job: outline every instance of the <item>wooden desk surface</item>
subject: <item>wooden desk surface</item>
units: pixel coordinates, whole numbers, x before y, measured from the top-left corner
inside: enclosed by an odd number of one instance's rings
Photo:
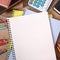
[[[59,19],[60,21],[60,15],[56,12],[55,12],[53,8],[54,6],[58,1],[59,0],[53,0],[52,6],[50,8],[48,12],[52,14],[54,18]]]
[[[57,56],[57,60],[60,60],[60,33],[59,35],[55,46],[56,56]],[[59,48],[59,49],[58,50],[58,48]]]

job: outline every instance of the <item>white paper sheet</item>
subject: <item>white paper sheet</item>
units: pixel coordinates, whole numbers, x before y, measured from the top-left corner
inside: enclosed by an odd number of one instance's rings
[[[56,60],[56,57],[54,47],[53,40],[51,32],[50,25],[47,12],[41,12],[43,13],[39,13],[23,16],[19,17],[9,18],[9,22],[11,30],[12,37],[14,45],[15,52],[16,58],[16,60]]]

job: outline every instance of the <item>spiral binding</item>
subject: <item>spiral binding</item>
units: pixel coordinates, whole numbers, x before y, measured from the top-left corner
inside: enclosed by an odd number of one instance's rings
[[[13,51],[13,60],[16,60],[15,53],[14,46],[13,45],[13,41],[11,31],[9,20],[10,19],[7,19],[8,29],[9,33],[10,41],[12,45],[11,44],[12,47],[11,48]],[[9,58],[10,53],[11,52],[8,52],[8,56]],[[9,59],[7,57],[7,60]]]
[[[10,40],[7,42],[9,42],[8,47],[8,54],[7,59],[9,57],[12,47],[12,40],[8,39]]]

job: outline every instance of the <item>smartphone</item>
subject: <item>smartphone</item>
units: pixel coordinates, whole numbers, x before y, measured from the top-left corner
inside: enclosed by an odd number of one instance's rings
[[[55,4],[54,9],[55,11],[60,14],[60,0]]]

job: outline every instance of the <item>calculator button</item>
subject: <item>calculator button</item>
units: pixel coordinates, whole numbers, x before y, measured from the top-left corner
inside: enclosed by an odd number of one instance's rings
[[[34,1],[35,5],[37,2],[38,1]]]
[[[32,4],[32,2],[29,2],[29,4]]]
[[[36,6],[36,1],[34,1],[33,6]]]
[[[39,0],[39,2],[42,2],[42,0]]]
[[[39,8],[39,4],[38,1],[34,1],[34,2],[33,6],[37,6],[35,7]]]
[[[42,1],[40,5],[41,5],[42,8],[44,5]]]
[[[39,8],[39,5],[36,5],[37,8]]]
[[[32,5],[36,7],[39,8],[39,5],[37,4],[34,4]]]

